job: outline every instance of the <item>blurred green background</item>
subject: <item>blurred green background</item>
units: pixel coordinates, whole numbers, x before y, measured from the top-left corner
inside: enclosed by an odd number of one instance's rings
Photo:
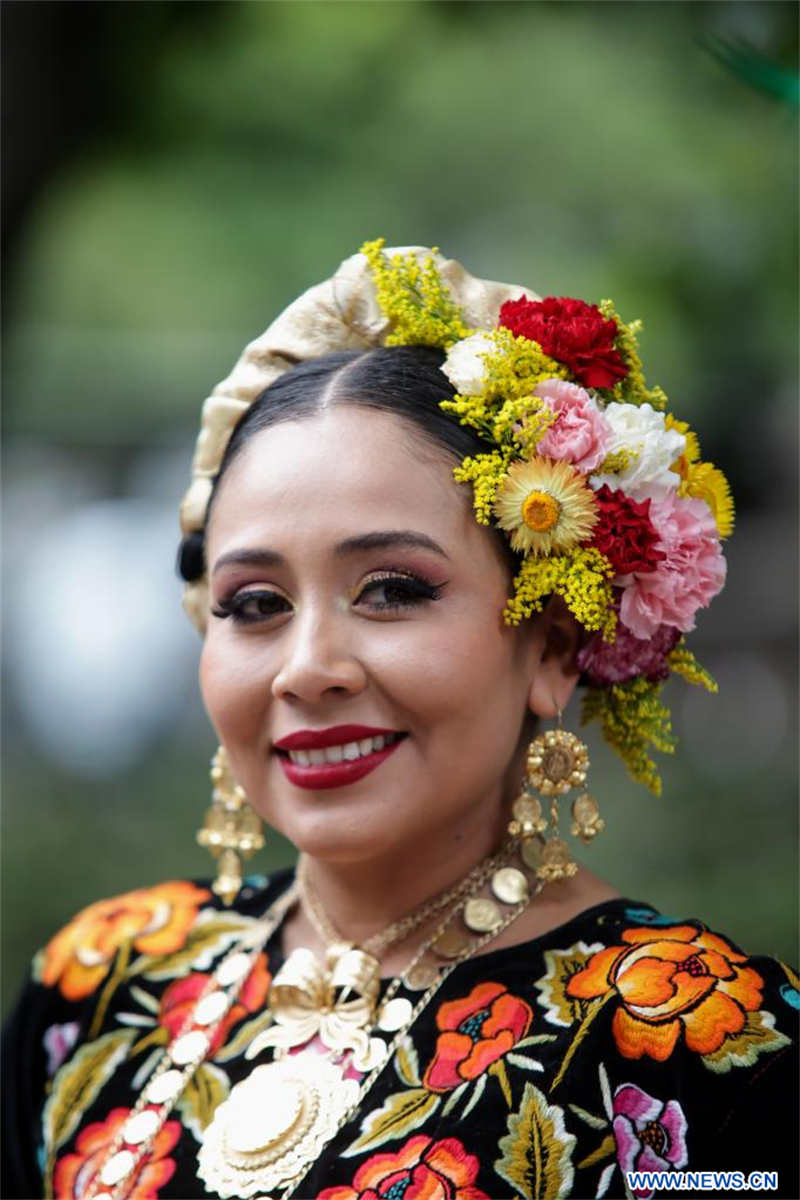
[[[207,767],[214,746],[194,682],[199,645],[179,610],[176,507],[186,481],[200,402],[251,339],[302,289],[325,277],[368,236],[385,234],[390,243],[437,244],[480,276],[525,282],[541,293],[613,298],[624,317],[643,317],[648,378],[665,386],[676,412],[701,430],[704,456],[726,467],[739,505],[727,587],[692,643],[722,685],[716,699],[677,684],[670,695],[682,750],[664,765],[664,797],[657,801],[631,784],[592,730],[593,784],[608,830],[584,858],[625,892],[676,915],[699,915],[751,949],[796,958],[797,894],[795,620],[797,77],[796,6],[792,3],[491,3],[189,2],[180,3],[6,3],[4,7],[5,736],[3,822],[3,1001],[13,996],[31,952],[78,908],[104,895],[169,878],[207,874],[206,856],[192,841],[208,800]],[[291,849],[274,835],[254,870],[290,859]]]

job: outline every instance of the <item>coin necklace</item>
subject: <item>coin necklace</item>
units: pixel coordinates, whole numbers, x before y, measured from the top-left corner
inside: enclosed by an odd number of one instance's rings
[[[342,1052],[346,1039],[336,1042],[336,998],[327,1028],[322,1024],[320,1039],[330,1051],[327,1055],[307,1048],[306,1002],[311,999],[309,982],[294,975],[291,981],[281,980],[285,967],[276,975],[270,1000],[277,1024],[254,1039],[245,1055],[251,1059],[269,1046],[284,1054],[254,1069],[216,1110],[204,1134],[198,1157],[198,1174],[208,1189],[223,1197],[248,1197],[278,1194],[287,1200],[332,1138],[358,1110],[363,1099],[396,1050],[401,1039],[454,969],[494,938],[524,910],[530,899],[530,888],[524,872],[506,865],[515,846],[507,844],[500,853],[480,864],[473,873],[471,893],[462,907],[463,894],[413,957],[402,975],[392,980],[380,1006],[380,1012],[363,1049]],[[510,910],[504,914],[494,900],[479,898],[476,894],[491,875],[494,895]],[[403,982],[409,990],[425,991],[416,1004],[396,994]],[[360,1082],[346,1075],[348,1066],[366,1075]],[[424,968],[429,955],[439,961]],[[337,966],[346,958],[347,952],[336,960]],[[341,942],[331,947],[336,955]],[[462,917],[466,930],[458,928]]]
[[[506,906],[515,901],[512,910],[491,919],[492,928],[476,940],[454,927],[460,912],[468,929],[479,932],[473,920],[478,910],[457,904],[408,964],[403,974],[392,981],[382,1004],[377,1029],[394,1036],[390,1044],[377,1036],[370,1039],[370,1051],[376,1061],[361,1084],[344,1079],[338,1065],[318,1055],[294,1053],[255,1069],[217,1109],[201,1149],[215,1178],[212,1187],[221,1196],[250,1196],[278,1188],[286,1199],[314,1162],[325,1143],[349,1120],[394,1052],[400,1040],[453,969],[474,954],[512,922],[543,885],[535,880],[532,894],[524,872],[500,865],[508,856],[508,847],[474,870],[473,890],[477,892],[491,873],[493,894]],[[145,1158],[183,1090],[208,1053],[215,1033],[236,999],[257,958],[299,896],[296,880],[272,905],[260,922],[258,936],[244,934],[216,967],[200,997],[170,1043],[123,1126],[109,1146],[84,1193],[84,1200],[117,1200]],[[275,1113],[272,1129],[254,1128],[248,1102],[238,1103],[254,1075],[281,1066],[282,1078],[275,1071],[266,1108]],[[356,1085],[343,1091],[349,1106],[336,1105],[337,1120],[328,1120],[319,1098],[329,1089],[339,1093],[343,1083]],[[404,999],[393,1000],[402,982],[411,991],[425,990],[416,1006]],[[258,1108],[264,1113],[263,1075],[258,1078]],[[289,1082],[287,1068],[302,1058],[306,1061]],[[250,1059],[263,1048],[254,1043],[245,1055]],[[225,1178],[218,1180],[220,1150]],[[224,1155],[232,1153],[240,1162],[227,1163]],[[479,906],[495,904],[472,896]],[[229,1104],[230,1124],[221,1112]],[[473,923],[468,925],[468,911],[472,911]]]

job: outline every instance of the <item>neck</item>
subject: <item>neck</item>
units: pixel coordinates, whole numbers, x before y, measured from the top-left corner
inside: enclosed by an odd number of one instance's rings
[[[406,848],[394,848],[390,853],[357,863],[332,861],[306,855],[305,860],[307,879],[328,919],[344,939],[358,945],[460,881],[479,863],[499,849],[504,836],[505,816],[499,815],[497,820],[487,823],[484,817],[470,829],[462,822],[457,830],[448,836],[424,839]],[[307,914],[297,911],[290,941],[309,945]]]

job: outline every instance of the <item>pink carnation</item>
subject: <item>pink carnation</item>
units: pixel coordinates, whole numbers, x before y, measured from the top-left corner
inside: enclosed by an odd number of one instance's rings
[[[592,686],[621,683],[640,675],[653,682],[666,679],[670,674],[667,657],[682,635],[677,628],[665,625],[658,628],[651,638],[639,639],[620,621],[617,626],[614,644],[606,643],[600,634],[595,634],[578,652],[577,665]]]
[[[686,633],[694,628],[697,609],[708,605],[723,587],[726,575],[726,563],[721,550],[717,526],[708,506],[702,499],[680,498],[673,492],[663,500],[651,503],[649,518],[659,537],[657,548],[665,552],[666,557],[652,572],[618,577],[616,582],[624,587],[620,607],[620,619],[637,638],[645,639],[653,636],[661,625],[670,625]]]
[[[599,467],[607,455],[611,440],[611,430],[594,399],[582,387],[556,378],[543,381],[536,388],[534,394],[544,400],[545,405],[557,416],[537,446],[538,453],[546,457],[570,462],[580,471],[587,474]]]

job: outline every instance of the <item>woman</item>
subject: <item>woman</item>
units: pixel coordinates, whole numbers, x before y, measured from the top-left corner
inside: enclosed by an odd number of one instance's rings
[[[292,1196],[321,1200],[650,1195],[662,1185],[637,1171],[742,1172],[716,1192],[764,1186],[751,1171],[779,1171],[778,1194],[791,1195],[792,1007],[797,979],[778,962],[750,958],[699,922],[663,918],[577,866],[559,829],[558,798],[573,791],[572,832],[588,842],[604,825],[586,783],[586,749],[560,722],[579,677],[590,687],[586,705],[637,779],[658,789],[649,747],[669,748],[667,719],[657,692],[670,671],[713,687],[682,638],[725,579],[720,542],[733,526],[728,488],[685,424],[662,413],[664,394],[645,385],[632,326],[582,301],[534,300],[523,289],[472,279],[456,264],[420,249],[391,257],[378,241],[296,302],[253,344],[206,405],[191,487],[182,507],[186,609],[204,634],[201,691],[222,745],[213,767],[214,800],[200,838],[219,858],[213,887],[176,881],[90,906],[44,947],[9,1037],[6,1061],[13,1091],[5,1194],[97,1197]],[[261,841],[260,817],[288,836],[301,851],[298,872],[242,881],[241,863]],[[693,1175],[674,1186],[700,1191],[704,1181]]]

